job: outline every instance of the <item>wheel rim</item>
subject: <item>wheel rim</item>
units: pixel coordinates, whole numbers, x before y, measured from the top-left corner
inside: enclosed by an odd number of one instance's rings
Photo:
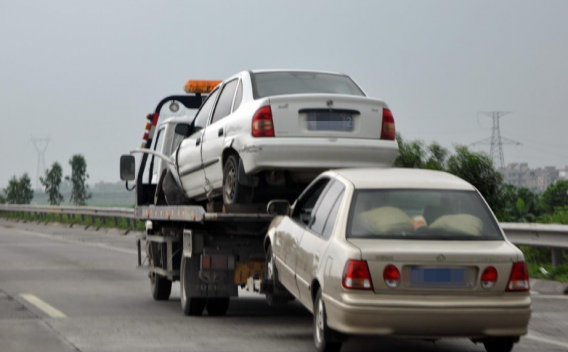
[[[267,268],[267,279],[271,279],[270,280],[274,277],[274,264],[273,257],[274,256],[270,255]]]
[[[235,195],[236,184],[237,180],[236,175],[236,171],[233,165],[231,165],[227,174],[225,182],[225,194],[227,199],[229,200],[233,200]]]
[[[321,299],[318,302],[316,317],[316,342],[320,345],[323,339],[324,327],[324,320],[323,303]]]

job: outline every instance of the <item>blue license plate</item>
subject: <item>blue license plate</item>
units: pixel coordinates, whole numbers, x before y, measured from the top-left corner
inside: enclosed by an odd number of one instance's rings
[[[465,268],[434,268],[412,267],[410,269],[410,285],[417,287],[467,287]]]
[[[307,118],[308,130],[338,131],[353,131],[353,116],[350,114],[334,112],[310,112]]]

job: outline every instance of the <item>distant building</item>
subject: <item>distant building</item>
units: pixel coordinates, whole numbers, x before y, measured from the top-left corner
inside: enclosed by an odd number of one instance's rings
[[[547,166],[543,168],[539,168],[533,169],[529,168],[528,163],[510,163],[503,169],[501,171],[504,177],[505,183],[518,187],[527,188],[533,192],[540,193],[544,191],[558,180],[562,178],[562,174],[565,180],[568,176],[568,167],[562,170],[557,170],[556,167],[551,166]]]
[[[568,180],[568,166],[566,166],[563,168],[558,170],[559,172],[559,177],[558,175],[559,180]]]

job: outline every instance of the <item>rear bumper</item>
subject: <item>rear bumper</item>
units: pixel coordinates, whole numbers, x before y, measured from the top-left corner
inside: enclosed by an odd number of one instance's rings
[[[370,139],[322,138],[294,138],[290,137],[258,138],[251,137],[244,142],[242,147],[237,150],[244,164],[245,172],[249,174],[265,170],[288,170],[321,169],[367,167],[391,167],[398,154],[398,147],[396,141],[389,141]]]
[[[424,338],[459,337],[475,338],[517,336],[526,335],[531,314],[530,298],[524,300],[517,305],[506,304],[502,307],[494,305],[483,306],[465,305],[461,307],[454,304],[442,305],[436,304],[429,307],[422,300],[421,304],[393,307],[377,304],[360,305],[356,304],[347,304],[334,299],[327,295],[323,295],[327,313],[327,322],[330,327],[342,333],[360,335],[389,335]]]

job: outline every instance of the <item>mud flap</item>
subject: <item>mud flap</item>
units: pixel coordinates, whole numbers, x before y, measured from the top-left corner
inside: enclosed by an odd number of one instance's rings
[[[251,175],[247,175],[245,171],[242,159],[239,159],[238,177],[238,181],[241,185],[249,187],[257,187],[259,183],[259,178],[256,176]]]

